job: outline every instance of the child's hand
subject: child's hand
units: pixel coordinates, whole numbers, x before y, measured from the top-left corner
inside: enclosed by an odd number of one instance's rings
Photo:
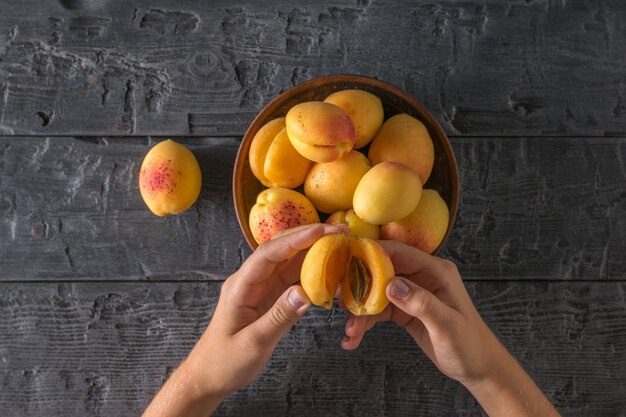
[[[167,382],[146,411],[145,416],[158,416],[181,415],[194,416],[207,415],[228,395],[251,382],[267,363],[281,337],[306,312],[310,302],[301,287],[294,284],[298,281],[305,250],[326,233],[346,231],[344,227],[318,224],[289,230],[260,246],[246,261],[241,268],[224,282],[218,304],[209,326],[186,360]]]
[[[452,262],[432,256],[397,241],[380,241],[389,255],[399,276],[390,282],[386,292],[391,304],[378,316],[351,316],[346,325],[346,336],[342,342],[343,348],[349,350],[357,348],[365,332],[373,327],[376,322],[390,320],[405,328],[424,352],[444,374],[462,383],[474,396],[490,416],[524,417],[537,416],[559,416],[557,412],[517,362],[501,344],[483,321],[473,304],[464,286],[456,266]]]

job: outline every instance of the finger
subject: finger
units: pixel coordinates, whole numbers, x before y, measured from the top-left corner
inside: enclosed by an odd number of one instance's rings
[[[347,309],[347,305],[346,305],[344,300],[343,299],[341,291],[341,286],[339,285],[336,290],[335,293],[335,297],[333,298],[337,299],[338,305],[339,308],[345,310]]]
[[[289,286],[299,281],[302,264],[307,253],[307,250],[302,250],[281,265],[277,267],[277,273],[284,285],[283,290]],[[329,228],[325,227],[325,233],[345,232],[340,224],[339,230],[335,230],[335,228]]]
[[[342,348],[346,350],[354,350],[359,346],[366,332],[370,330],[377,323],[387,321],[391,318],[392,313],[391,306],[388,306],[383,312],[372,316],[356,316],[351,314],[346,323],[345,330],[345,336],[341,343]]]
[[[401,310],[421,321],[429,332],[445,330],[449,323],[453,321],[459,313],[443,302],[430,292],[407,279],[399,277],[395,277],[388,285],[386,289],[387,296],[391,302]]]
[[[282,230],[275,234],[272,238],[272,240],[294,233],[300,232],[300,231],[308,229],[317,224],[310,224],[308,225],[304,225],[290,228]],[[341,232],[347,234],[349,231],[347,225],[328,225],[330,226],[334,226],[339,228]],[[328,224],[322,223],[323,226]]]
[[[239,271],[237,280],[247,283],[255,283],[260,282],[266,279],[272,274],[278,263],[285,261],[292,257],[300,251],[308,248],[317,240],[326,233],[337,232],[342,230],[336,226],[330,225],[315,224],[278,238],[262,243],[244,263]]]
[[[378,242],[388,254],[393,263],[396,274],[412,274],[421,272],[428,269],[436,268],[441,260],[418,249],[396,240],[379,240]]]
[[[279,277],[284,285],[283,290],[288,287],[299,281],[300,277],[300,273],[303,262],[307,252],[305,249],[305,251],[301,251],[296,254],[291,258],[283,265],[277,268],[276,272]]]
[[[275,346],[279,341],[285,332],[290,329],[297,320],[305,314],[311,303],[300,286],[292,286],[285,291],[268,311],[262,316],[243,330],[253,341],[261,346]]]

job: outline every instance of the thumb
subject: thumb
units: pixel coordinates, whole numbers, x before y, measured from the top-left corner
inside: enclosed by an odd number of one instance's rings
[[[444,327],[454,319],[454,310],[436,297],[433,293],[404,278],[396,277],[387,285],[386,292],[389,300],[401,310],[410,315],[419,319],[424,325],[429,332],[446,329]]]
[[[268,345],[275,346],[279,341],[285,332],[291,328],[304,314],[311,304],[300,285],[294,285],[286,290],[266,313],[248,327],[254,340],[263,345]]]

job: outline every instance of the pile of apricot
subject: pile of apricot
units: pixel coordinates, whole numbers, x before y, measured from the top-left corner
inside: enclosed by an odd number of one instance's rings
[[[393,265],[376,239],[397,239],[430,253],[438,247],[446,234],[449,218],[449,208],[436,190],[422,189],[431,174],[435,158],[434,145],[424,124],[408,114],[396,114],[385,121],[381,99],[364,90],[342,90],[332,94],[323,101],[302,102],[292,107],[285,116],[270,121],[257,132],[251,143],[249,157],[251,171],[260,182],[268,188],[260,193],[250,213],[249,226],[258,244],[268,240],[281,230],[320,221],[320,214],[328,216],[327,223],[348,225],[350,236],[331,235],[323,237],[308,252],[301,272],[301,284],[313,303],[329,308],[336,290],[340,284],[343,301],[354,314],[376,314],[386,307],[388,301],[385,295],[386,283],[394,276]],[[367,157],[361,150],[369,145]]]

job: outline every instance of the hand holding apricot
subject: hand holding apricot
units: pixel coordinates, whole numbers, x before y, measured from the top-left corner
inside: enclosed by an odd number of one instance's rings
[[[310,303],[301,287],[296,285],[303,258],[303,252],[324,234],[343,231],[342,227],[318,224],[285,231],[274,239],[261,245],[244,263],[241,268],[224,282],[218,303],[209,326],[186,359],[167,381],[145,412],[144,416],[205,416],[210,414],[227,396],[251,382],[267,363],[280,339],[307,310]]]
[[[310,299],[312,303],[328,309],[332,307],[333,299],[340,283],[343,302],[354,315],[372,315],[380,313],[388,304],[388,300],[385,294],[385,289],[389,281],[394,275],[394,270],[391,261],[383,249],[376,241],[368,239],[349,238],[340,233],[325,235],[311,247],[304,260],[300,277],[302,287]]]
[[[346,324],[346,336],[342,342],[343,349],[354,350],[360,343],[364,334],[378,322],[392,320],[407,331],[422,350],[441,372],[463,384],[474,396],[489,415],[525,416],[555,416],[559,415],[523,369],[502,345],[481,318],[466,290],[456,267],[452,262],[432,256],[398,241],[379,241],[389,255],[398,275],[387,286],[386,293],[391,303],[383,312],[376,316],[351,316]]]

